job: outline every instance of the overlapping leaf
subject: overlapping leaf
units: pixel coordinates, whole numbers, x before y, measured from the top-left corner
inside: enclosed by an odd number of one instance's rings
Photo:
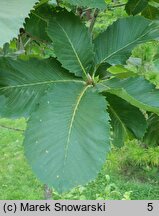
[[[72,76],[68,74],[68,72],[61,68],[61,65],[54,59],[39,60],[35,59],[31,59],[27,61],[18,60],[18,61],[2,58],[0,60],[0,104],[3,103],[3,113],[1,109],[1,115],[7,117],[13,117],[28,116],[34,110],[40,99],[42,95],[44,95],[50,85],[60,81],[64,82],[70,80],[72,81]],[[5,107],[4,104],[4,99],[5,101]]]
[[[95,0],[66,0],[63,2],[67,2],[73,5],[80,6],[80,7],[84,7],[95,8],[104,9],[106,8],[106,4],[104,0],[97,0],[99,1]]]
[[[104,97],[96,92],[91,87],[81,83],[60,83],[62,84],[57,84],[50,88],[47,94],[42,99],[39,107],[37,111],[33,113],[28,123],[28,127],[26,132],[24,145],[27,158],[37,176],[45,183],[53,187],[60,192],[66,191],[77,185],[84,184],[95,177],[100,170],[105,160],[105,156],[109,149],[109,117],[106,111],[106,106],[107,104]]]
[[[149,5],[148,5],[142,13],[143,16],[149,19],[153,19],[151,20],[158,19],[159,17],[159,9],[156,7]]]
[[[137,16],[136,17],[132,17],[124,18],[118,20],[104,32],[99,35],[95,40],[96,62],[98,64],[102,64],[100,63],[106,62],[110,64],[123,64],[130,57],[132,49],[139,44],[157,38],[159,34],[159,24],[144,18],[145,17]]]
[[[41,6],[36,8],[30,15],[29,18],[26,19],[25,28],[25,30],[27,33],[28,34],[35,39],[44,41],[45,42],[50,42],[50,38],[48,36],[46,32],[47,25],[49,18],[53,16],[53,7],[47,4],[42,4]]]
[[[27,17],[30,11],[38,0],[29,0],[25,1],[21,0],[1,0],[0,3],[0,47],[2,47],[5,42],[9,42],[12,38],[17,36],[19,32],[19,28],[24,26],[23,25],[25,17]]]
[[[154,112],[159,114],[159,90],[155,89],[155,86],[143,78],[141,77],[134,77],[136,78],[118,79],[114,78],[101,82],[97,85],[99,91],[105,91],[113,94],[117,96],[122,98],[131,104],[141,109]]]
[[[47,31],[50,38],[52,39],[54,47],[55,53],[58,59],[66,69],[78,76],[86,75],[91,67],[93,63],[94,57],[93,50],[93,46],[91,41],[91,37],[88,32],[88,30],[85,25],[81,23],[80,19],[73,14],[65,11],[60,11],[62,12],[56,13],[54,18],[49,20],[48,30]]]
[[[148,128],[143,141],[144,141],[145,144],[149,146],[159,146],[159,116],[154,114],[151,114],[148,120]]]
[[[150,0],[128,0],[128,1],[125,8],[127,13],[130,15],[134,15],[138,14],[144,10],[148,5],[148,1]]]
[[[111,94],[106,94],[107,97],[106,97],[109,103],[109,111],[111,119],[111,123],[113,130],[112,139],[113,137],[113,144],[118,147],[121,147],[124,143],[125,140],[131,137],[136,137],[134,138],[140,139],[144,136],[147,126],[146,120],[144,116],[139,109],[131,105],[131,104],[116,96]]]

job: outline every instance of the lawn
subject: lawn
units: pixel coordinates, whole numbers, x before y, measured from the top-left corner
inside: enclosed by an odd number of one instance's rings
[[[125,151],[125,147],[120,150],[113,150],[97,179],[84,187],[80,186],[67,193],[60,195],[57,192],[53,191],[52,199],[77,199],[108,199],[112,200],[117,199],[121,200],[122,199],[148,200],[159,199],[159,172],[157,166],[142,163],[142,156],[144,159],[144,150],[140,149],[140,156],[143,150],[143,155],[139,158],[139,162],[133,155],[132,148],[132,144],[127,146]],[[25,130],[26,124],[24,119],[16,120],[0,119],[0,144],[1,148],[0,153],[0,199],[24,200],[40,200],[44,199],[44,187],[34,175],[25,158],[23,146],[23,130]],[[21,130],[13,130],[10,128],[16,128]],[[133,146],[139,151],[138,147]],[[9,129],[5,128],[9,126]]]

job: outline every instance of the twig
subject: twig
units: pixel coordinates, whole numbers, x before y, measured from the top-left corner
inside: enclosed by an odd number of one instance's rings
[[[108,6],[108,9],[117,8],[118,7],[122,7],[126,5],[126,3],[122,3],[124,4],[111,5]]]
[[[26,131],[21,129],[9,127],[4,125],[0,125],[0,127],[11,130],[22,132]]]
[[[92,32],[96,21],[97,17],[99,13],[99,9],[95,9],[93,16],[91,21],[89,29],[91,33]]]

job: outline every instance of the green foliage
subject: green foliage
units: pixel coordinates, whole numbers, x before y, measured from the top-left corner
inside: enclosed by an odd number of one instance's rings
[[[125,140],[133,136],[139,139],[143,138],[144,135],[146,130],[147,126],[146,120],[144,116],[140,111],[139,109],[131,105],[130,104],[114,95],[108,94],[105,95],[108,97],[106,97],[109,103],[109,111],[111,119],[111,123],[113,130],[112,139],[113,137],[113,144],[118,147],[120,147],[125,144],[124,143]]]
[[[144,17],[154,20],[154,19],[158,19],[159,17],[159,9],[153,6],[149,5],[143,10],[142,14]]]
[[[132,54],[132,58],[138,58],[139,61],[141,58],[141,65],[145,65],[146,63],[148,64],[152,64],[157,60],[159,56],[158,57],[159,45],[159,41],[152,41],[154,42],[150,42],[140,45],[134,49]],[[147,70],[146,70],[146,66],[145,68],[146,72],[148,70],[150,70],[150,68],[147,68]]]
[[[55,4],[50,6],[43,1],[30,13],[30,18],[26,20],[25,28],[19,37],[17,43],[18,51],[18,55],[24,53],[16,61],[6,57],[0,58],[0,111],[2,116],[11,117],[25,116],[29,117],[27,129],[24,143],[26,156],[36,174],[44,183],[54,187],[57,190],[61,192],[66,191],[80,184],[85,184],[96,177],[105,161],[105,157],[108,152],[110,135],[109,130],[109,112],[112,119],[112,132],[116,145],[121,146],[127,137],[131,137],[142,138],[146,129],[146,124],[145,117],[140,110],[149,111],[159,114],[159,90],[155,89],[155,86],[129,69],[126,75],[118,74],[118,68],[127,68],[123,65],[128,60],[135,46],[158,38],[159,30],[158,22],[149,20],[141,16],[129,17],[119,19],[106,29],[107,30],[97,36],[93,42],[94,35],[92,31],[96,17],[99,12],[98,8],[105,8],[105,1],[66,1],[69,3],[83,7],[79,8],[71,7],[67,8],[70,12],[62,8],[66,6],[64,2]],[[29,57],[27,46],[30,42],[39,59]],[[37,55],[39,51],[32,41],[44,49],[48,47],[47,53]],[[113,67],[118,64],[123,66],[117,66],[111,74],[112,69],[107,69],[112,65]],[[6,54],[7,47],[4,46],[2,53]],[[124,199],[129,199],[129,193],[124,195]],[[53,55],[55,58],[46,58]],[[95,11],[90,9],[96,7]],[[136,118],[134,122],[132,116]],[[35,21],[37,24],[34,29]],[[100,198],[100,195],[95,198]]]
[[[108,72],[110,72],[112,77],[113,76],[114,76],[118,78],[122,78],[135,77],[137,76],[137,72],[136,74],[135,71],[131,70],[124,65],[114,65],[116,66],[112,66],[108,68]]]
[[[127,13],[130,15],[134,15],[138,14],[145,9],[145,7],[149,6],[148,5],[148,1],[150,0],[128,0],[128,1],[125,8]]]
[[[148,128],[143,141],[147,146],[159,146],[159,132],[158,134],[159,126],[159,116],[154,114],[151,114],[148,119]]]
[[[94,37],[95,37],[102,32],[107,29],[108,26],[113,25],[111,24],[117,20],[117,19],[126,17],[128,16],[123,8],[124,7],[116,7],[115,9],[107,10],[103,12],[102,10],[98,15],[94,28]]]
[[[158,57],[159,49],[159,45],[158,41],[152,41],[154,42],[149,42],[145,44],[143,44],[137,47],[133,50],[132,57],[127,61],[127,65],[123,66],[128,70],[132,72],[133,73],[138,74],[145,77],[148,80],[157,86],[158,89],[159,85],[159,66],[158,62],[159,55]]]
[[[13,37],[16,37],[19,32],[19,28],[22,27],[23,27],[24,20],[28,15],[30,11],[38,0],[27,0],[24,5],[24,1],[22,0],[11,0],[13,1],[7,0],[3,0],[1,1],[0,14],[0,27],[1,31],[0,38],[0,48],[5,42],[9,42]],[[16,11],[20,8],[20,12]]]
[[[47,4],[45,4],[40,7],[38,7],[30,14],[29,18],[26,19],[24,27],[26,32],[30,37],[35,38],[37,39],[35,40],[40,40],[46,42],[50,42],[50,39],[47,34],[46,31],[48,21],[48,17],[53,17],[51,16],[54,11],[54,8]],[[36,23],[36,25],[33,25],[33,23]]]
[[[139,167],[146,170],[146,166],[148,168],[149,166],[150,170],[151,170],[155,168],[158,168],[159,162],[159,156],[158,158],[159,150],[159,146],[153,147],[152,146],[146,147],[145,143],[135,140],[131,140],[133,141],[127,141],[124,146],[125,147],[122,147],[119,155],[119,149],[115,148],[113,152],[114,153],[110,153],[108,158],[110,161],[114,161],[114,164],[109,164],[109,168],[112,169],[118,168],[119,171],[123,173],[128,169],[128,172],[132,175],[133,170],[137,170]],[[154,178],[156,178],[155,176],[154,174]],[[139,176],[142,177],[142,176],[143,175]],[[157,179],[159,177],[158,175]]]
[[[159,5],[157,0],[156,1],[144,0],[128,0],[128,1],[125,7],[126,12],[130,15],[135,15],[140,13],[145,17],[153,20],[154,19],[158,19],[159,15],[158,16],[159,12]]]
[[[152,83],[151,85],[148,81],[141,77],[137,77],[133,78],[121,79],[114,78],[107,80],[103,81],[97,85],[97,89],[98,87],[100,92],[106,91],[119,97],[120,97],[128,102],[134,106],[147,111],[151,111],[157,113],[159,113],[159,96],[158,91]]]

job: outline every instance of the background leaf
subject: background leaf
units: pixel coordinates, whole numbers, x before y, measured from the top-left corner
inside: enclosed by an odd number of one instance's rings
[[[29,18],[26,19],[24,27],[25,27],[25,31],[33,38],[39,40],[41,40],[45,42],[50,42],[51,40],[48,36],[46,32],[46,30],[49,18],[53,16],[53,14],[54,10],[52,6],[47,4],[42,4],[41,6],[36,8],[30,15]],[[36,26],[35,24],[36,22]]]
[[[47,31],[50,38],[52,39],[54,47],[55,53],[58,59],[66,69],[78,76],[86,75],[89,71],[93,63],[94,58],[93,47],[91,39],[91,37],[88,32],[88,30],[85,25],[81,23],[80,19],[72,13],[70,13],[66,11],[62,11],[58,13],[57,12],[54,19],[49,20],[48,30]]]
[[[96,177],[102,166],[105,161],[106,154],[109,149],[109,117],[106,108],[107,104],[104,97],[93,90],[93,88],[81,83],[61,83],[53,86],[43,98],[37,111],[33,113],[28,123],[28,127],[26,132],[24,145],[27,158],[37,176],[41,179],[41,181],[53,187],[60,192],[64,192],[69,190],[78,185],[84,184]]]
[[[149,5],[143,10],[142,14],[143,16],[149,19],[153,19],[151,20],[158,19],[159,17],[159,9],[153,6]]]
[[[112,139],[113,137],[113,143],[114,145],[119,147],[123,146],[126,139],[134,137],[138,139],[142,139],[146,131],[147,125],[146,120],[144,116],[139,109],[133,106],[129,103],[122,99],[114,95],[110,94],[106,94],[107,101],[109,102],[109,111],[111,119],[111,123],[113,130]]]
[[[0,97],[0,104],[2,103],[1,100],[2,100],[4,105],[4,97],[5,95],[5,106],[3,106],[3,113],[1,110],[1,115],[4,117],[14,117],[29,116],[30,114],[35,108],[38,104],[39,100],[45,93],[49,87],[55,83],[55,81],[59,81],[70,80],[74,79],[65,69],[61,68],[61,65],[54,59],[48,59],[42,60],[34,59],[30,59],[26,61],[21,60],[15,61],[10,59],[0,58],[0,94],[2,97]]]
[[[144,10],[147,5],[148,7],[148,1],[150,0],[128,0],[128,1],[125,8],[126,12],[130,15],[134,15],[138,14]]]
[[[143,141],[146,145],[151,146],[159,146],[159,116],[155,114],[151,114],[148,119],[148,128],[144,138]]]
[[[128,69],[123,65],[116,65],[114,66],[110,66],[112,67],[108,68],[108,71],[114,76],[118,78],[126,78],[130,77],[137,76],[137,74]]]
[[[120,19],[119,20],[115,22],[104,32],[99,35],[95,40],[96,63],[99,64],[106,62],[110,64],[124,64],[128,58],[129,58],[134,47],[138,45],[139,44],[152,40],[158,37],[159,33],[159,27],[158,23],[154,23],[154,22],[144,18],[145,17],[137,16],[135,17],[128,17]]]
[[[5,42],[9,42],[12,38],[17,36],[19,32],[19,28],[24,26],[23,25],[25,17],[27,17],[30,11],[38,0],[29,0],[25,1],[21,0],[1,0],[0,5],[0,47],[2,47]]]

